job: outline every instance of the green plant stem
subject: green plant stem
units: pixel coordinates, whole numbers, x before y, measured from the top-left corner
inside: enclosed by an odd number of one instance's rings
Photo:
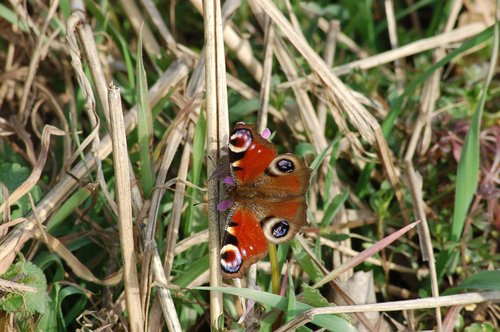
[[[277,257],[277,252],[276,245],[272,243],[269,243],[269,256],[271,267],[271,272],[272,292],[275,294],[279,294],[280,288],[280,280],[279,276],[280,274]]]

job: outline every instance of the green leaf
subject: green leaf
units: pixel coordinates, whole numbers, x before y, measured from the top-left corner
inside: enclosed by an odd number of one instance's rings
[[[495,332],[499,330],[489,323],[485,322],[486,323],[474,323],[464,329],[464,332]]]
[[[323,218],[320,225],[324,227],[329,225],[330,224],[340,208],[344,203],[347,199],[349,194],[349,190],[345,189],[343,193],[338,195],[335,197],[333,199],[328,205],[324,214]]]
[[[37,328],[38,328],[38,331],[65,331],[64,322],[60,314],[59,305],[56,294],[59,292],[60,287],[59,283],[54,283],[50,295],[50,301],[46,311],[40,318]]]
[[[148,97],[148,88],[146,76],[146,72],[144,68],[142,49],[142,28],[139,36],[137,50],[137,82],[138,104],[138,110],[137,114],[138,120],[137,124],[138,128],[138,139],[140,159],[140,179],[143,192],[146,197],[148,197],[155,183],[155,176],[151,158],[150,143],[152,142],[153,134],[153,122]]]
[[[292,276],[289,272],[288,275],[288,293],[287,291],[288,296],[288,300],[286,313],[285,320],[287,322],[291,320],[296,317],[297,301],[295,295],[295,289]]]
[[[446,291],[454,293],[459,290],[495,290],[500,291],[500,270],[493,270],[491,271],[481,271],[476,274],[464,279],[460,284],[453,288]]]
[[[303,302],[310,305],[314,307],[327,307],[332,305],[327,301],[327,299],[323,297],[318,289],[314,288],[313,288],[307,284],[302,284],[302,287],[304,291],[303,293],[302,302]]]
[[[206,120],[203,113],[200,114],[196,125],[193,139],[192,162],[192,166],[190,174],[190,179],[194,185],[200,186],[204,158],[206,154],[205,149],[206,127]],[[200,212],[195,206],[196,203],[200,201],[200,191],[196,188],[189,187],[187,190],[187,195],[189,198],[189,204],[186,212],[186,216],[183,221],[183,226],[184,234],[191,234],[193,230],[193,224],[196,218],[199,220]]]
[[[328,145],[315,159],[311,164],[310,167],[313,171],[312,172],[313,175],[317,173],[318,170],[326,156],[329,149],[335,146],[340,142],[341,136],[337,135],[334,140],[331,141]]]
[[[61,284],[57,282],[52,285],[52,290],[50,294],[50,300],[47,312],[42,316],[37,327],[41,331],[66,331],[68,325],[74,321],[75,317],[75,313],[79,312],[81,314],[87,301],[87,297],[85,293],[82,289],[72,286],[61,286]],[[65,298],[74,295],[82,295],[78,298],[71,297],[71,301],[66,301],[64,305],[65,311],[69,307],[71,312],[64,317],[63,314],[63,302]]]
[[[7,292],[2,296],[0,298],[0,310],[3,310],[7,312],[29,314],[39,313],[42,314],[45,312],[48,299],[46,292],[47,284],[45,276],[42,270],[33,263],[25,261],[23,257],[21,260],[16,263],[11,265],[9,268],[1,277],[3,279],[15,282],[21,285],[23,285],[32,287],[37,291],[33,292],[17,293],[19,292]]]
[[[186,268],[185,273],[180,273],[179,277],[177,277],[174,281],[175,284],[182,288],[186,287],[193,281],[209,268],[209,260],[208,256],[204,256],[199,259],[189,264]]]
[[[250,114],[258,110],[260,106],[259,103],[259,99],[257,98],[253,98],[246,100],[242,100],[238,102],[234,105],[229,108],[231,109],[230,116],[230,122],[233,123],[235,119],[241,119]]]
[[[48,300],[48,297],[46,291],[47,287],[47,283],[45,275],[41,269],[34,264],[30,262],[26,262],[24,266],[24,270],[25,276],[21,281],[26,285],[34,287],[37,291],[34,293],[26,293],[25,300],[26,307],[26,311],[40,313],[44,314]]]
[[[5,185],[10,193],[14,192],[28,178],[31,173],[29,168],[16,163],[0,163],[0,182]],[[24,195],[11,206],[12,211],[11,216],[12,219],[26,215],[31,209],[31,205],[29,201],[28,195]],[[38,185],[35,185],[29,192],[32,196],[35,202],[38,202],[42,195],[42,191]],[[2,192],[0,192],[0,204],[4,202],[4,198]],[[4,212],[1,210],[0,215]]]
[[[294,253],[294,257],[301,268],[311,279],[313,282],[317,282],[322,279],[323,275],[321,271],[308,254],[304,251],[300,245],[295,245],[296,241],[295,240],[292,246]]]
[[[454,210],[452,220],[451,240],[456,242],[460,239],[470,205],[477,188],[478,184],[480,149],[479,150],[480,138],[479,140],[481,120],[488,92],[488,88],[494,75],[495,69],[497,63],[500,33],[499,31],[500,25],[497,21],[494,27],[494,39],[493,50],[490,62],[490,70],[486,79],[484,85],[481,95],[480,101],[474,114],[467,132],[458,167],[455,194]]]

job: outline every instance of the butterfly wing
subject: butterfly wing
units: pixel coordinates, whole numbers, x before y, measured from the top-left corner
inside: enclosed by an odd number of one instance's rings
[[[236,186],[247,183],[251,183],[257,180],[263,173],[277,154],[276,150],[273,144],[261,137],[256,131],[255,125],[247,125],[242,123],[238,123],[231,133],[229,144],[229,159],[231,167],[231,173],[236,182]]]
[[[224,232],[221,253],[221,268],[224,278],[242,278],[248,267],[266,256],[268,249],[268,241],[278,244],[290,241],[306,222],[306,212],[307,206],[304,196],[281,201],[269,202],[256,200],[255,203],[247,203],[235,202],[228,215],[228,222]]]
[[[242,278],[248,267],[266,256],[268,249],[267,241],[262,228],[257,217],[252,210],[247,208],[236,201],[228,215],[228,222],[225,229],[223,237],[223,242],[221,250],[221,267],[222,275],[226,278]]]
[[[237,124],[231,134],[229,148],[229,156],[232,175],[236,185],[230,193],[235,202],[229,214],[226,229],[224,233],[221,254],[221,268],[225,278],[241,278],[248,267],[267,255],[268,241],[278,244],[290,240],[306,222],[306,212],[307,208],[305,196],[308,187],[311,171],[300,158],[291,154],[277,155],[274,145],[256,133],[256,129],[254,125]]]

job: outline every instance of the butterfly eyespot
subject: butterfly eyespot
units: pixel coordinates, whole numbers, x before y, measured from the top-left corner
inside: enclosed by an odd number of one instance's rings
[[[294,233],[291,230],[290,223],[286,220],[272,216],[270,216],[261,221],[262,228],[266,237],[269,241],[273,243],[278,244],[285,242],[289,240],[293,237]]]
[[[294,164],[291,160],[287,159],[282,159],[278,161],[276,165],[279,171],[280,171],[283,173],[291,173],[294,169],[295,168]]]
[[[223,271],[230,274],[238,272],[241,267],[242,263],[242,256],[237,246],[230,244],[226,244],[228,245],[223,246],[220,253],[221,259],[221,267]]]
[[[292,154],[287,153],[282,155],[277,156],[269,165],[265,172],[269,176],[275,177],[278,176],[287,176],[295,172],[299,168],[300,168],[303,163],[300,158]]]
[[[276,238],[280,238],[284,236],[288,233],[289,229],[289,223],[284,220],[282,220],[275,223],[272,228],[272,235]]]
[[[252,133],[248,129],[240,128],[241,129],[236,129],[232,132],[229,143],[229,147],[232,152],[237,153],[241,153],[246,151],[249,147],[253,141]]]

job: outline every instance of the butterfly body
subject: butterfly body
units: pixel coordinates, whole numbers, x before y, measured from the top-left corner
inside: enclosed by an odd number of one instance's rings
[[[286,154],[278,155],[275,146],[256,132],[255,126],[238,123],[230,134],[229,151],[230,170],[234,185],[227,190],[234,203],[229,212],[221,250],[221,268],[223,276],[227,278],[241,278],[249,266],[266,256],[268,248],[268,241],[278,244],[290,240],[306,222],[306,213],[307,207],[305,197],[309,182],[311,170],[307,168],[302,160],[293,154]]]

